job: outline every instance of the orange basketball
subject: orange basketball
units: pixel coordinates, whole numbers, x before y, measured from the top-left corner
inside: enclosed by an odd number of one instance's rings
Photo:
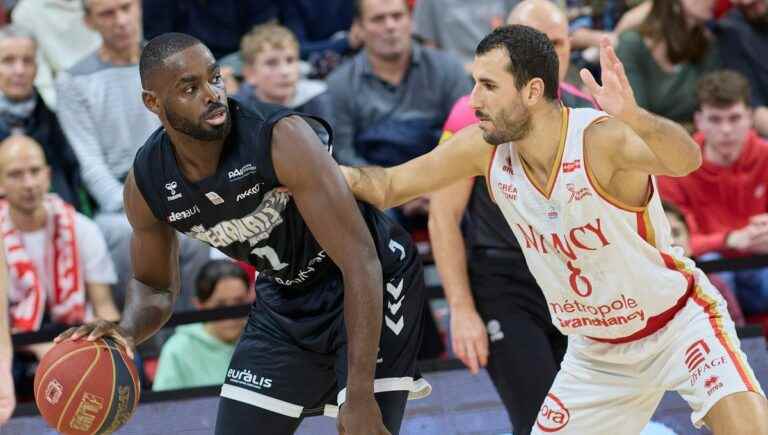
[[[113,432],[128,421],[138,405],[140,390],[139,376],[133,362],[112,339],[101,339],[94,341],[79,340],[63,342],[55,345],[42,359],[37,369],[34,381],[34,393],[38,409],[47,423],[58,431],[66,434],[81,435]]]

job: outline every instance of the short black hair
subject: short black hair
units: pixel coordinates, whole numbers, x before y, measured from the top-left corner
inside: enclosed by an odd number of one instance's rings
[[[531,27],[523,25],[505,25],[497,28],[485,37],[477,46],[475,54],[479,56],[498,48],[505,48],[508,53],[510,63],[508,67],[509,72],[514,76],[517,89],[521,89],[532,79],[537,77],[542,79],[545,85],[544,96],[550,100],[558,99],[559,77],[559,63],[557,54],[552,43],[545,34]]]
[[[149,77],[153,70],[161,66],[168,57],[194,45],[203,44],[200,40],[190,35],[182,33],[171,32],[162,34],[150,40],[143,49],[139,63],[139,69],[142,87],[147,90]]]
[[[245,270],[230,260],[223,259],[221,260],[212,260],[206,263],[200,270],[196,278],[195,284],[196,290],[196,297],[201,302],[205,302],[211,297],[218,282],[226,278],[234,278],[242,280],[246,287],[249,288],[249,280]]]

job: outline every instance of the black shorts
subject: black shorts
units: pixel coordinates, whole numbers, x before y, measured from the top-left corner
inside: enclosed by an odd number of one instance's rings
[[[338,298],[336,310],[308,314],[301,318],[284,316],[259,301],[254,304],[246,326],[232,358],[221,393],[222,397],[239,403],[221,401],[238,407],[237,415],[241,414],[245,404],[264,410],[287,417],[299,419],[311,415],[335,416],[345,397],[347,373],[347,342],[343,311],[343,285],[340,279],[331,279],[312,291]],[[419,259],[408,256],[399,270],[385,278],[382,331],[374,387],[376,393],[391,391],[408,391],[411,399],[429,395],[431,388],[418,372],[416,362],[421,340],[424,297],[423,271]],[[217,433],[242,433],[242,428],[217,428]],[[231,424],[219,418],[219,423],[226,425]],[[387,410],[382,409],[385,419]],[[401,409],[392,411],[402,414]]]

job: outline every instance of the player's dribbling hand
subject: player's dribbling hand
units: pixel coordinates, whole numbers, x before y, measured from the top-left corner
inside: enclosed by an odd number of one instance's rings
[[[378,404],[372,397],[367,400],[347,401],[340,407],[337,423],[338,435],[391,435],[384,425]]]
[[[78,327],[73,327],[62,333],[54,339],[54,343],[58,343],[70,340],[78,340],[84,338],[90,342],[102,337],[109,337],[114,339],[117,343],[123,347],[130,358],[134,359],[134,352],[135,344],[133,338],[115,323],[100,319],[95,321]]]
[[[602,110],[620,119],[633,114],[639,109],[632,89],[622,64],[607,38],[603,38],[600,45],[601,85],[599,85],[589,70],[583,68],[580,72],[580,77]]]
[[[486,366],[488,355],[488,338],[484,323],[475,309],[467,308],[451,309],[450,320],[450,327],[452,344],[453,350],[456,355],[468,368],[472,374],[477,374],[480,368]]]

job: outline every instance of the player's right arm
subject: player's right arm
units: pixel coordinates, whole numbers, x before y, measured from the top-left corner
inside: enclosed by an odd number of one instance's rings
[[[173,230],[155,217],[138,188],[131,172],[126,179],[124,194],[124,208],[133,230],[131,244],[131,255],[134,278],[131,283],[132,288],[127,293],[126,303],[120,323],[116,324],[101,320],[76,328],[72,328],[57,337],[56,342],[70,339],[75,340],[86,336],[89,341],[104,336],[111,336],[123,344],[131,355],[134,345],[143,342],[160,329],[171,316],[173,305],[180,291],[178,252],[178,241]]]
[[[428,225],[433,255],[450,309],[452,348],[459,359],[475,374],[487,364],[488,350],[488,339],[484,324],[476,309],[470,286],[467,266],[466,249],[460,227],[461,221],[472,191],[473,179],[469,178],[455,183],[432,194]]]
[[[430,152],[400,165],[388,168],[378,167],[341,167],[354,196],[381,209],[394,207],[428,193],[447,186],[457,181],[485,174],[492,156],[494,147],[483,140],[482,131],[474,125],[461,130]]]

